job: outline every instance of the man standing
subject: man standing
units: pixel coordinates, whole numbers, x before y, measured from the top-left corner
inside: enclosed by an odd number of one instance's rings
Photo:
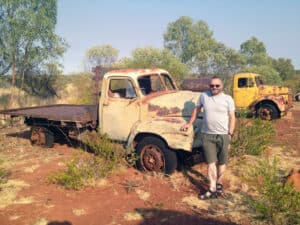
[[[202,93],[193,111],[189,122],[181,127],[181,130],[185,131],[192,125],[201,109],[203,108],[203,124],[201,130],[201,134],[205,159],[208,165],[207,174],[209,182],[209,188],[206,193],[199,195],[199,199],[205,199],[216,198],[218,193],[221,194],[223,191],[222,179],[225,171],[228,160],[228,150],[235,126],[235,109],[234,102],[231,96],[223,93],[223,84],[220,78],[214,76],[210,81],[210,90]]]

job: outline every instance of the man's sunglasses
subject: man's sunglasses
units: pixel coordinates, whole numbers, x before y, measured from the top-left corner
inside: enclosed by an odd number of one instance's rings
[[[215,85],[213,84],[208,85],[211,87],[209,88],[217,87],[215,88],[219,88],[221,86],[218,84]]]

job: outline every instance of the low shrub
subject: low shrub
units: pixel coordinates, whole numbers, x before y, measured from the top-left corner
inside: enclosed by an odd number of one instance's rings
[[[67,168],[65,171],[61,171],[51,174],[48,178],[49,182],[61,185],[68,189],[72,189],[79,190],[84,186],[88,185],[92,183],[96,180],[107,176],[119,165],[126,161],[122,160],[127,157],[127,162],[131,164],[135,163],[136,157],[130,150],[122,148],[119,144],[110,141],[107,135],[105,135],[102,137],[96,133],[90,133],[89,135],[85,135],[84,142],[88,147],[94,154],[94,155],[87,157],[76,157],[66,164]]]
[[[47,178],[50,183],[58,184],[68,189],[80,190],[84,186],[92,184],[98,179],[105,177],[113,170],[112,164],[108,164],[105,160],[97,156],[81,158],[76,157],[66,164],[67,168],[63,171],[54,172]]]
[[[261,119],[247,119],[242,117],[237,119],[236,127],[236,131],[231,144],[231,148],[230,152],[231,156],[254,155],[260,155],[271,142],[274,136],[275,132],[272,122],[260,120]]]
[[[246,176],[247,181],[254,187],[257,193],[257,196],[252,198],[248,197],[246,201],[249,203],[248,207],[254,210],[257,219],[266,221],[270,224],[276,225],[280,225],[284,224],[293,225],[300,224],[300,192],[296,191],[292,186],[287,184],[285,186],[282,182],[282,178],[283,176],[280,172],[278,164],[278,160],[274,159],[273,161],[266,159],[262,159],[257,162],[257,166],[252,167]]]

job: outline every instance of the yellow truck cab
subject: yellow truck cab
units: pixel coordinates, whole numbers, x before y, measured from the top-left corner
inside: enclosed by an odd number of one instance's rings
[[[276,86],[264,85],[260,75],[253,73],[238,73],[233,76],[233,85],[232,92],[233,96],[237,109],[250,109],[253,114],[262,119],[266,120],[270,120],[279,118],[287,113],[288,109],[292,107],[292,93],[290,89],[286,87]]]

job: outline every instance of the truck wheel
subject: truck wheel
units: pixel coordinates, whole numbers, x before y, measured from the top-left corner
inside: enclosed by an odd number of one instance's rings
[[[42,127],[32,127],[31,130],[31,134],[30,138],[32,146],[33,145],[35,145],[43,147],[49,148],[53,147],[54,141],[54,136],[52,132],[46,128]]]
[[[161,172],[167,174],[171,174],[177,167],[177,157],[176,152],[173,151],[169,149],[166,145],[161,139],[154,137],[144,137],[138,144],[136,150],[137,148],[137,153],[139,157],[137,161],[137,168],[143,171],[150,171]]]
[[[263,120],[269,120],[267,121],[273,120],[279,118],[279,112],[277,108],[274,105],[270,104],[264,104],[258,108],[257,113],[257,117]]]
[[[297,95],[296,93],[295,99],[296,101],[300,101],[300,93],[298,93]]]

